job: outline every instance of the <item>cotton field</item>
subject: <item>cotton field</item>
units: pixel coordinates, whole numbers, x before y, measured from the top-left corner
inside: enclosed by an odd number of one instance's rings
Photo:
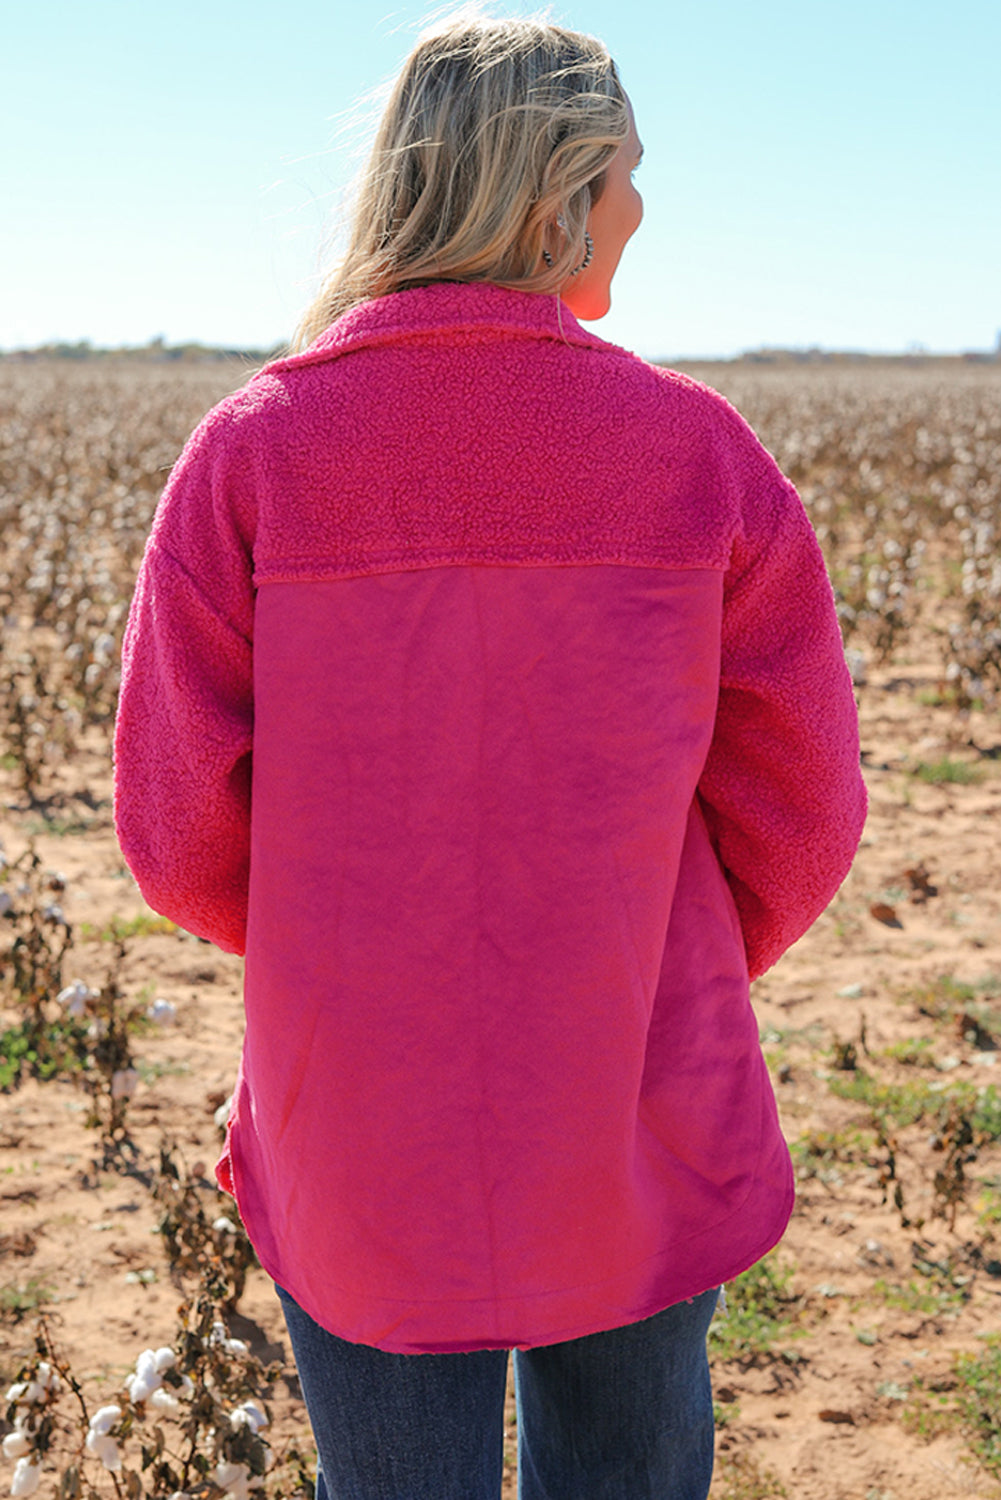
[[[689,366],[737,405],[800,491],[826,554],[859,706],[871,818],[853,871],[817,926],[753,987],[760,1034],[797,1175],[797,1207],[783,1244],[733,1284],[710,1334],[718,1434],[713,1500],[841,1500],[842,1495],[937,1500],[997,1493],[1001,1466],[1001,856],[1001,363],[954,360],[816,360]],[[231,1203],[213,1182],[241,1042],[240,965],[147,909],[121,860],[111,822],[111,747],[121,642],[132,587],[158,494],[190,431],[209,407],[249,376],[239,363],[108,359],[0,359],[0,1315],[0,1492],[62,1500],[284,1500],[311,1490],[312,1445],[277,1301]],[[515,1497],[513,1407],[509,1408],[505,1500]]]

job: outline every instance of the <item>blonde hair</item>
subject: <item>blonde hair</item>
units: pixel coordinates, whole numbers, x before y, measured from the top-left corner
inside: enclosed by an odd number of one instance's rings
[[[614,63],[599,40],[533,19],[485,19],[462,16],[420,39],[395,82],[358,189],[346,252],[301,320],[292,347],[302,349],[344,312],[370,298],[436,281],[482,281],[529,291],[556,292],[582,258],[587,215],[600,192],[606,167],[629,132],[627,102]]]

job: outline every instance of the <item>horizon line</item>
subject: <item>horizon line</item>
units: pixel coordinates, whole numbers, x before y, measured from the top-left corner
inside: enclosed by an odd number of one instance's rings
[[[71,360],[139,357],[152,362],[189,362],[234,359],[268,361],[289,355],[289,344],[284,340],[267,345],[207,343],[194,339],[169,342],[161,336],[155,336],[140,344],[98,344],[89,339],[68,340],[54,339],[34,345],[0,349],[0,360],[27,360],[46,357]],[[1001,363],[1001,336],[1000,332],[994,348],[935,350],[916,342],[898,350],[826,346],[818,344],[760,344],[729,354],[681,353],[648,357],[650,363],[661,365],[677,363],[763,363],[785,360],[802,363],[811,362],[891,359],[904,361],[943,360],[989,363]]]

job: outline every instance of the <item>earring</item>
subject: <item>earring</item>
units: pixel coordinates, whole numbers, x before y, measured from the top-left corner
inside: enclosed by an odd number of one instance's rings
[[[571,271],[571,275],[575,276],[590,265],[593,256],[594,248],[593,240],[589,232],[584,230],[585,254],[583,261],[575,268]]]
[[[570,275],[574,277],[590,265],[593,255],[594,249],[593,239],[586,229],[584,233],[585,249],[585,255],[580,264],[571,270]],[[543,249],[542,253],[545,264],[550,269],[553,265],[553,259],[548,250]],[[559,218],[556,223],[561,227],[565,227]]]

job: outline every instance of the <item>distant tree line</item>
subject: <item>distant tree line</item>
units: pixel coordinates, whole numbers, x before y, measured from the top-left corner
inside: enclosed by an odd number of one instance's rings
[[[47,342],[28,349],[0,350],[0,359],[23,361],[43,359],[87,360],[125,357],[153,362],[196,362],[223,361],[236,359],[258,364],[275,358],[286,352],[286,345],[279,343],[267,348],[208,345],[193,341],[170,345],[160,336],[141,346],[96,346],[89,340]]]

